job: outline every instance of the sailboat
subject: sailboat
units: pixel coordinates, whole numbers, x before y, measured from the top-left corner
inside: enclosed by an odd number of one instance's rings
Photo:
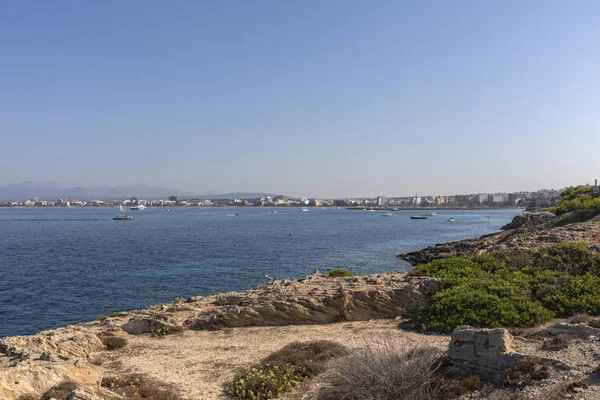
[[[119,205],[119,211],[123,213],[124,211],[125,213],[125,208],[121,205]]]
[[[414,215],[409,218],[417,220],[427,219],[427,215]],[[417,201],[418,197],[417,193],[415,193],[415,208],[417,205]]]

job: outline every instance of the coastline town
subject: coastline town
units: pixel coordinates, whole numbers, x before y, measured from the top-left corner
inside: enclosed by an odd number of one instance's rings
[[[360,209],[365,208],[388,209],[410,209],[421,208],[454,209],[507,208],[526,208],[530,210],[553,206],[557,204],[564,189],[543,189],[538,191],[462,194],[455,195],[392,197],[379,196],[372,198],[353,198],[333,199],[299,198],[281,195],[252,198],[214,198],[208,199],[200,197],[190,198],[180,198],[174,195],[164,199],[139,199],[135,197],[109,200],[65,198],[54,199],[32,198],[20,201],[0,201],[0,207],[114,207],[123,206],[128,207],[142,205],[146,207],[343,207]],[[599,188],[596,181],[592,188],[594,194],[599,193]]]

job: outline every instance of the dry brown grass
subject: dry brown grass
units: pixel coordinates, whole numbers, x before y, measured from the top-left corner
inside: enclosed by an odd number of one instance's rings
[[[126,338],[116,336],[105,333],[106,334],[99,335],[99,337],[106,349],[110,351],[121,349],[127,346],[128,342]]]
[[[23,394],[18,397],[17,400],[39,400],[39,397],[35,395],[31,394]]]
[[[471,392],[479,390],[483,388],[484,384],[479,376],[470,376],[462,379],[455,380],[445,379],[441,379],[441,394],[440,398],[446,399],[457,398]]]
[[[45,393],[41,398],[41,400],[59,399],[58,400],[66,399],[67,395],[73,391],[78,387],[76,382],[70,381],[64,381],[54,386]]]
[[[527,383],[547,379],[554,375],[554,370],[548,362],[544,362],[541,358],[535,356],[531,356],[518,361],[513,368],[507,370],[507,379],[508,383],[514,384]]]
[[[360,349],[337,362],[328,379],[328,386],[319,395],[319,400],[368,400],[379,399],[383,400],[400,399],[437,399],[442,393],[441,371],[442,361],[441,352],[435,348],[425,347],[410,347],[402,343],[393,343],[390,339],[366,344]]]
[[[568,339],[564,337],[560,336],[544,341],[542,345],[542,350],[551,351],[559,351],[568,348],[570,343]]]

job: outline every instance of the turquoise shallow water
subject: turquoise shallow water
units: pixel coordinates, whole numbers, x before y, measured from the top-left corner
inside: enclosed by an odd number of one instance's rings
[[[6,209],[0,209],[0,337],[33,333],[40,330],[93,319],[99,315],[120,310],[143,308],[155,303],[170,302],[175,298],[246,289],[265,283],[265,273],[277,279],[303,277],[317,268],[323,271],[342,266],[358,274],[365,274],[410,269],[409,264],[395,258],[397,254],[419,249],[434,244],[475,237],[496,231],[517,214],[517,210],[438,211],[438,216],[423,220],[410,220],[411,211],[396,211],[394,217],[382,217],[380,212],[328,209],[312,209],[304,213],[297,209],[271,208],[207,209],[174,208],[169,212],[159,208],[133,212],[133,221],[112,221],[116,209]],[[455,223],[443,224],[451,215],[457,219]]]

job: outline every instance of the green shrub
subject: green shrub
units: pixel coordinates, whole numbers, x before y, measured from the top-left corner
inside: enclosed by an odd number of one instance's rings
[[[592,198],[590,194],[592,190],[590,186],[578,186],[566,189],[561,195],[561,199],[559,205],[553,210],[558,216],[562,215],[572,211],[576,211],[577,215],[572,222],[575,222],[585,220],[600,214],[600,198]],[[561,219],[556,223],[561,224]]]
[[[159,328],[157,328],[152,331],[152,335],[155,337],[160,337],[178,333],[183,332],[184,328],[182,326],[174,325],[166,325]]]
[[[413,313],[411,322],[425,330],[449,333],[457,326],[466,324],[478,327],[532,327],[545,322],[557,316],[564,317],[583,313],[600,315],[600,254],[590,251],[584,243],[562,243],[537,251],[529,250],[500,251],[472,257],[458,257],[435,261],[415,267],[415,274],[438,277],[442,279],[441,289],[432,295],[430,303]]]
[[[186,302],[186,299],[179,297],[178,297],[173,300],[172,304],[181,304]]]
[[[326,364],[330,359],[346,355],[347,351],[345,347],[334,342],[323,340],[305,343],[294,342],[265,358],[259,363],[254,365],[236,376],[233,381],[225,386],[225,393],[230,399],[249,400],[264,400],[274,398],[286,392],[291,390],[303,380],[315,376],[324,371]]]
[[[353,275],[352,273],[344,269],[340,269],[342,268],[338,269],[335,269],[328,272],[327,272],[326,276],[329,277],[352,277]]]

